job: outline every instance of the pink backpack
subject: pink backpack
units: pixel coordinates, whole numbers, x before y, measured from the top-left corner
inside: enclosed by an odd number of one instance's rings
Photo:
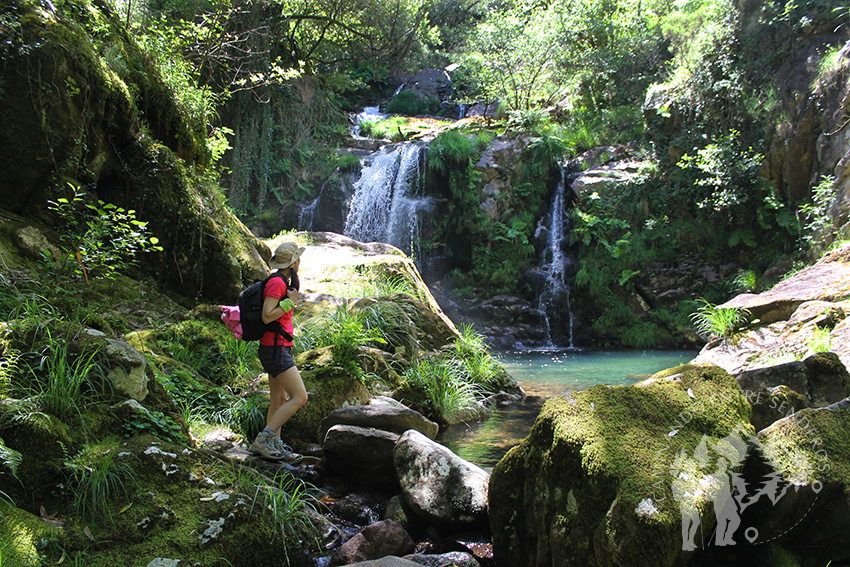
[[[222,313],[221,318],[227,327],[233,334],[236,339],[241,339],[243,335],[241,322],[240,321],[240,311],[238,306],[225,306],[221,306]]]

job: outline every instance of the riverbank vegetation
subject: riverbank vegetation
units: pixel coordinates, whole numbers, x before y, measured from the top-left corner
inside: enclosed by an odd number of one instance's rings
[[[788,89],[808,95],[827,91],[846,66],[840,49],[847,35],[846,13],[825,0],[791,3],[763,0],[740,7],[730,0],[701,0],[684,4],[625,0],[558,0],[531,6],[516,2],[409,0],[398,2],[257,2],[238,0],[214,4],[115,1],[101,15],[85,17],[80,30],[93,40],[94,54],[132,90],[134,77],[109,35],[95,37],[100,30],[132,34],[164,83],[192,137],[202,132],[206,157],[190,174],[219,196],[248,225],[269,234],[279,231],[282,218],[294,222],[299,207],[315,199],[326,185],[352,166],[350,154],[336,152],[349,139],[349,111],[374,103],[394,116],[361,124],[361,134],[396,141],[422,136],[428,127],[442,133],[431,142],[426,192],[448,198],[450,211],[419,249],[448,256],[453,287],[481,297],[516,290],[515,273],[537,264],[541,246],[534,238],[562,163],[594,147],[621,146],[643,164],[641,171],[618,190],[582,196],[574,202],[572,252],[579,266],[575,292],[590,309],[582,319],[600,343],[643,348],[666,342],[688,325],[688,305],[664,306],[651,315],[628,314],[638,281],[660,267],[690,259],[704,263],[733,262],[759,276],[781,264],[808,259],[806,252],[835,237],[825,223],[824,198],[811,187],[791,188],[776,163],[776,141],[794,118]],[[473,166],[481,150],[496,136],[527,137],[528,147],[508,191],[500,194],[494,208]],[[801,85],[786,82],[804,31],[817,64]],[[433,93],[398,88],[420,68],[451,69]],[[488,116],[445,131],[429,114],[450,121],[476,103]],[[719,303],[731,292],[728,281],[706,283],[689,295]],[[13,8],[3,19],[14,50],[25,44]],[[87,1],[65,0],[53,4],[55,17],[75,20],[74,9]],[[828,194],[834,178],[823,176],[819,186]]]

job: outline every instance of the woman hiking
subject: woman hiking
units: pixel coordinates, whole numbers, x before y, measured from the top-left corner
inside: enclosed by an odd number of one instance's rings
[[[270,400],[265,428],[259,433],[249,448],[251,452],[269,460],[281,460],[292,463],[302,458],[280,439],[280,429],[308,400],[307,392],[291,353],[293,328],[292,316],[295,303],[299,298],[297,272],[300,265],[300,257],[305,248],[291,242],[284,242],[277,247],[269,263],[270,268],[283,277],[269,277],[263,291],[262,319],[265,324],[277,322],[285,333],[275,330],[266,331],[260,341],[258,356],[264,370],[269,374]]]

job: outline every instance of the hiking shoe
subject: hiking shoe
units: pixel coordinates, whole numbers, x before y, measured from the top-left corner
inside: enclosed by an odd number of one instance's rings
[[[274,437],[271,442],[277,452],[282,455],[282,460],[283,460],[289,463],[293,463],[301,460],[302,459],[301,455],[293,452],[291,448],[278,437]]]
[[[274,442],[279,440],[276,435],[272,433],[261,431],[250,446],[249,451],[263,458],[270,460],[285,460],[285,455],[278,450]]]

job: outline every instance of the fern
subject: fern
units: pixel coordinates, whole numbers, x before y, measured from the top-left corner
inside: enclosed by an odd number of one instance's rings
[[[22,454],[6,446],[2,438],[0,438],[0,466],[1,466],[9,470],[12,475],[17,478],[17,471],[22,462]]]

